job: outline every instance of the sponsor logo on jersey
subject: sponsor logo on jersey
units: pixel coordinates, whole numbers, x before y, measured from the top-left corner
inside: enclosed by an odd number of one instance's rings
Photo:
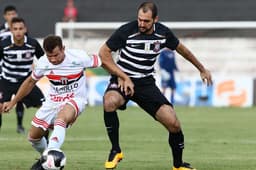
[[[54,95],[55,94],[50,94],[50,100],[54,101],[55,102],[62,102],[67,101],[74,98],[74,93],[70,93],[68,94],[64,95],[66,96]]]
[[[31,58],[32,56],[30,52],[28,52],[25,54],[25,58]]]
[[[61,87],[56,86],[55,88],[54,86],[54,90],[57,91],[55,92],[60,94],[64,93],[71,92],[75,90],[77,87],[78,89],[78,83],[76,82],[70,85],[66,85]]]

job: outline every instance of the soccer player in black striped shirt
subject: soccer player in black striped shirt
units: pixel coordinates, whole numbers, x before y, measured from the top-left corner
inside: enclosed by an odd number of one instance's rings
[[[186,48],[172,32],[170,29],[158,22],[157,8],[155,4],[151,2],[143,2],[138,9],[138,16],[137,20],[125,24],[115,31],[107,41],[101,48],[99,53],[102,60],[102,66],[112,74],[109,85],[104,95],[104,119],[106,128],[112,147],[108,159],[105,163],[105,169],[112,169],[116,167],[118,162],[124,157],[119,144],[119,121],[116,109],[126,109],[126,104],[130,99],[136,103],[157,121],[161,123],[169,132],[169,145],[172,151],[173,159],[173,170],[195,170],[187,163],[183,162],[182,153],[184,146],[184,138],[180,123],[173,108],[172,104],[168,101],[155,84],[155,80],[153,76],[154,72],[154,64],[159,53],[166,47],[175,50],[194,65],[199,70],[202,80],[210,86],[212,83],[211,74],[197,59],[188,48]],[[112,58],[111,52],[119,50],[120,54],[116,64]]]
[[[27,36],[26,35],[27,30],[25,25],[25,21],[21,18],[16,17],[12,19],[10,27],[12,35],[8,37],[0,42],[0,60],[2,60],[2,78],[0,81],[0,113],[2,109],[1,107],[3,102],[10,100],[12,96],[16,93],[19,87],[26,78],[31,74],[33,61],[34,61],[34,57],[39,58],[44,55],[43,50],[37,40],[34,39]],[[22,102],[19,102],[16,107],[17,119],[17,133],[24,133],[24,128],[22,124],[22,121],[24,113],[24,109],[23,104],[27,107],[37,107],[41,106],[44,97],[40,89],[36,85],[31,93],[22,100]],[[0,128],[2,123],[0,122]]]
[[[0,28],[0,40],[2,40],[6,38],[11,35],[10,26],[12,18],[17,17],[18,15],[17,11],[15,6],[9,5],[5,7],[3,14],[4,19],[6,22],[1,25]]]
[[[18,15],[16,7],[12,5],[9,5],[4,8],[3,17],[5,21],[0,27],[0,41],[8,37],[9,36],[11,36],[10,26],[12,18],[17,17]],[[0,59],[0,80],[1,78],[2,68],[1,63],[2,65],[2,61]],[[0,127],[1,129],[2,118],[1,114],[0,117]],[[1,99],[1,95],[0,93],[0,97]],[[0,107],[1,109],[1,105]]]
[[[3,17],[5,21],[5,23],[3,23],[0,27],[0,40],[2,40],[6,38],[11,35],[10,26],[9,26],[11,22],[12,18],[17,17],[18,15],[17,11],[15,6],[9,5],[4,8]],[[1,70],[2,72],[1,64],[1,60],[0,63],[0,80],[1,78]],[[0,123],[1,121],[1,115],[0,117]]]

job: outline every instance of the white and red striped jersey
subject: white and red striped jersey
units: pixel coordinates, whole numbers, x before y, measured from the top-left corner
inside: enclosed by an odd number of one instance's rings
[[[102,64],[100,58],[96,55],[89,57],[85,51],[81,50],[71,49],[67,49],[69,50],[65,50],[65,58],[63,62],[57,65],[52,65],[48,60],[46,55],[42,57],[37,61],[32,74],[33,79],[38,80],[44,76],[48,78],[50,82],[50,87],[48,93],[46,97],[46,102],[66,102],[71,100],[75,98],[79,98],[82,100],[86,101],[87,94],[86,89],[86,78],[84,72],[86,68],[94,67],[98,67]]]

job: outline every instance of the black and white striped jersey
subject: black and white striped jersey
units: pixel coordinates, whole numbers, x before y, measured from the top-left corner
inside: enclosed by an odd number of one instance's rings
[[[158,55],[162,50],[162,49],[166,47],[175,50],[179,42],[178,38],[175,36],[169,28],[159,23],[154,24],[154,32],[150,35],[144,34],[139,32],[138,25],[138,21],[132,21],[122,26],[116,30],[106,42],[107,46],[113,51],[119,50],[119,53],[117,61],[117,65],[128,75],[133,78],[141,78],[149,76],[154,74],[154,64]]]
[[[13,36],[11,35],[5,39],[0,42],[0,60],[2,60],[2,79],[6,80],[13,83],[19,83],[23,81],[31,74],[34,57],[39,58],[44,55],[44,52],[37,40],[34,39],[29,37],[25,36],[24,44],[22,46],[18,46],[14,44]]]

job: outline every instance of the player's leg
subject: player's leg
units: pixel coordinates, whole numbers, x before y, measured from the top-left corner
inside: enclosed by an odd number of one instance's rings
[[[58,112],[55,120],[54,121],[54,128],[52,133],[50,136],[49,141],[48,148],[55,148],[60,149],[60,148],[64,142],[66,133],[66,128],[74,122],[78,116],[79,110],[76,110],[77,106],[73,106],[77,104],[74,102],[73,101],[72,105],[69,103],[65,104],[62,109]]]
[[[108,91],[104,96],[104,120],[106,129],[110,140],[112,145],[112,149],[118,151],[118,152],[120,151],[119,140],[119,132],[118,134],[119,126],[119,121],[118,116],[116,110],[125,102],[122,96],[116,91]]]
[[[46,131],[40,127],[36,127],[32,125],[29,131],[28,138],[28,139],[31,143],[33,148],[40,153],[41,156],[43,152],[47,147],[47,142],[44,136]],[[41,159],[39,159],[32,165],[31,170],[43,170],[43,167],[41,165]]]
[[[128,99],[126,100],[124,95],[118,87],[117,85],[117,81],[111,81],[103,98],[104,116],[104,121],[107,133],[112,146],[107,160],[105,163],[105,168],[107,169],[111,169],[115,168],[120,160],[122,160],[123,156],[119,142],[119,121],[118,116],[116,111],[118,108],[123,109],[125,109],[125,105]]]
[[[9,82],[2,79],[0,79],[0,128],[1,130],[2,122],[2,109],[3,103],[11,100],[12,93],[13,95],[14,93],[16,88],[17,87],[13,86],[13,83],[9,83]]]
[[[22,121],[23,123],[24,108],[23,104],[22,102],[18,102],[15,109],[16,110],[17,120],[17,133],[25,134],[23,133],[25,133],[25,129],[24,129],[23,125]]]
[[[25,133],[25,129],[24,129],[23,125],[22,121],[23,123],[24,110],[24,106],[22,102],[18,102],[16,105],[15,109],[16,113],[17,121],[17,130],[16,128],[17,133],[25,134],[23,133]],[[14,83],[11,85],[13,86],[12,89],[14,90],[13,93],[13,94],[17,94],[16,93],[18,90],[21,84],[19,82],[18,84]]]
[[[188,163],[184,163],[182,159],[182,155],[184,147],[184,137],[179,120],[178,120],[175,112],[172,106],[165,104],[163,104],[158,110],[156,114],[156,118],[160,123],[164,125],[169,132],[169,139],[168,139],[170,147],[171,147],[173,158],[173,166],[174,164],[173,170],[195,170],[195,169],[191,167]]]
[[[165,126],[166,128],[169,132],[169,144],[171,148],[173,157],[173,163],[175,167],[181,167],[183,164],[182,156],[182,152],[184,147],[184,137],[181,128],[180,123],[176,116],[176,114],[172,107],[172,106],[168,100],[161,92],[156,85],[152,83],[151,85],[144,86],[138,87],[137,85],[136,93],[132,98],[135,102],[155,119]],[[191,170],[189,169],[177,169],[180,170]]]
[[[53,120],[56,114],[55,105],[45,102],[40,109],[38,109],[31,123],[32,125],[31,129],[29,131],[28,138],[32,145],[40,154],[40,156],[47,147],[47,141],[45,137],[45,133],[47,133],[48,129],[53,127]],[[41,165],[41,159],[39,159],[32,165],[31,170],[43,170],[42,166]]]
[[[47,131],[39,127],[36,127],[32,125],[29,131],[28,138],[28,139],[31,143],[33,148],[41,154],[43,153],[43,152],[47,147],[47,143],[45,138],[44,135],[46,132]]]

